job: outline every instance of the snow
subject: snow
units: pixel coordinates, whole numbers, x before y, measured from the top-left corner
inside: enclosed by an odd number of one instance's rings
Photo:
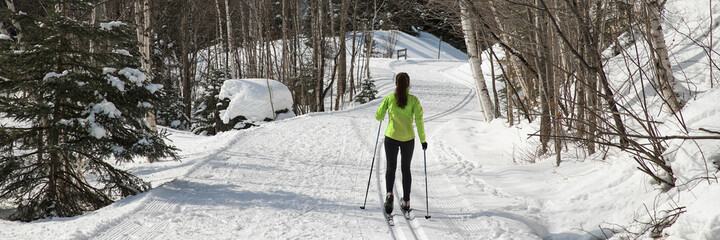
[[[101,29],[109,31],[112,31],[114,27],[122,26],[126,25],[126,24],[120,21],[113,21],[105,23],[100,23],[100,25]]]
[[[97,139],[101,139],[107,136],[108,136],[107,130],[105,129],[101,126],[94,122],[90,124],[90,127],[89,132],[90,136],[94,137]]]
[[[111,118],[115,118],[120,116],[122,114],[121,113],[115,106],[112,102],[108,102],[107,100],[103,99],[103,101],[93,106],[93,113],[101,113],[106,115]]]
[[[117,72],[119,73],[118,74],[124,75],[130,82],[135,83],[138,87],[143,85],[142,84],[147,78],[143,72],[137,69],[132,68],[128,68],[126,67]]]
[[[171,122],[170,127],[176,128],[182,124],[181,121],[177,120],[175,120]]]
[[[145,88],[153,94],[157,91],[161,90],[163,87],[163,85],[161,84],[154,84],[150,83],[152,84],[148,84]]]
[[[52,78],[60,78],[68,75],[70,71],[66,70],[61,73],[51,72],[47,73],[43,78],[43,81],[46,81]]]
[[[637,222],[649,222],[654,215],[678,206],[686,207],[673,226],[665,230],[666,239],[717,239],[720,234],[720,208],[716,207],[720,195],[713,161],[720,161],[719,140],[669,141],[666,153],[677,176],[679,186],[664,193],[648,176],[638,170],[631,156],[615,149],[586,156],[579,145],[569,144],[560,167],[554,167],[555,155],[535,155],[538,139],[527,137],[539,129],[538,123],[524,121],[510,127],[503,118],[485,123],[474,89],[469,67],[464,56],[443,45],[441,59],[437,59],[437,39],[422,32],[418,38],[399,33],[398,48],[408,48],[408,60],[372,58],[369,65],[381,99],[337,111],[310,114],[267,123],[247,130],[222,132],[215,136],[200,136],[167,128],[172,143],[180,149],[181,162],[160,159],[152,165],[140,158],[134,163],[117,165],[150,182],[154,188],[146,193],[126,198],[97,211],[70,218],[54,218],[25,223],[0,220],[0,239],[280,239],[624,239],[623,228],[635,231],[643,227]],[[393,93],[393,76],[399,72],[409,72],[412,94],[418,97],[422,105],[429,148],[424,152],[417,141],[411,167],[413,178],[411,201],[415,217],[407,221],[396,213],[395,227],[389,227],[383,217],[385,159],[381,137],[375,150],[378,124],[373,115],[383,96]],[[683,119],[692,135],[708,134],[698,129],[720,130],[720,89],[710,89],[707,60],[699,56],[703,49],[676,35],[666,27],[669,42],[676,39],[671,47],[674,73],[687,88]],[[241,115],[261,120],[271,116],[266,79],[226,80],[219,97],[231,99],[231,107],[223,113],[223,121]],[[692,0],[668,1],[667,14],[671,25],[697,35],[707,22],[710,10]],[[629,93],[621,58],[608,61],[608,70],[619,97]],[[660,114],[661,103],[651,106],[664,135],[679,135],[677,120]],[[287,88],[270,79],[276,109],[292,104]],[[95,105],[97,114],[114,114],[110,102]],[[372,173],[366,210],[358,209],[363,204],[369,173]],[[490,86],[490,66],[484,61],[483,70]],[[716,19],[720,19],[719,2],[712,7]],[[138,71],[125,70],[125,74],[142,79]],[[395,192],[401,192],[403,185],[396,181]],[[379,30],[375,37],[381,39],[383,32]],[[716,33],[714,43],[720,42]]]
[[[133,57],[133,56],[128,50],[120,49],[115,49],[117,50],[113,50],[113,53],[124,55],[126,56]]]
[[[109,84],[111,84],[111,86],[116,87],[119,91],[124,92],[125,90],[125,82],[118,78],[118,77],[107,74],[106,77]]]
[[[117,71],[117,69],[109,67],[104,67],[103,70],[103,74],[115,73],[113,72]]]
[[[151,106],[153,105],[148,102],[138,102],[138,105],[136,106],[141,107],[148,108],[153,107]]]
[[[87,109],[88,117],[83,119],[77,119],[78,121],[87,125],[88,127],[87,131],[89,135],[97,139],[101,139],[105,137],[110,137],[106,129],[97,123],[96,120],[97,114],[101,114],[105,115],[110,118],[115,118],[120,117],[122,113],[120,112],[112,102],[108,102],[105,98],[102,102],[93,104],[88,111]],[[71,120],[64,119],[59,122],[65,125],[67,125],[73,122]]]
[[[287,87],[278,81],[270,79],[231,79],[223,82],[219,95],[219,99],[229,99],[230,101],[228,108],[220,113],[221,120],[225,123],[229,123],[235,117],[242,116],[254,122],[262,122],[265,118],[274,119],[272,107],[277,111],[284,109],[292,109],[293,102],[291,93]],[[295,115],[279,115],[276,120],[280,120]],[[268,82],[272,93],[272,98],[273,106],[270,105],[270,93],[268,90]]]
[[[400,31],[392,30],[394,31],[376,31],[374,35],[377,42],[384,43],[388,37],[393,34],[397,37],[398,42],[393,51],[396,55],[396,50],[407,49],[407,58],[410,59],[416,58],[425,59],[438,59],[438,46],[440,45],[440,59],[451,60],[458,60],[467,61],[467,55],[461,51],[456,49],[444,41],[440,44],[440,39],[426,32],[420,32],[418,37],[416,37]],[[379,44],[377,47],[380,52],[385,50],[381,49],[383,44]],[[347,45],[351,47],[351,42]],[[393,55],[393,59],[397,56]]]
[[[715,209],[717,209],[717,200],[720,199],[720,190],[716,187],[703,189],[703,194],[696,199],[694,203],[687,208],[687,213],[682,216],[675,225],[667,232],[673,237],[669,239],[716,239],[720,234],[720,216]]]

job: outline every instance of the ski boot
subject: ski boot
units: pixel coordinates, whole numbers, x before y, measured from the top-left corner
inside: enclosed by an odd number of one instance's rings
[[[400,204],[400,208],[404,211],[406,212],[410,210],[410,208],[409,199],[403,199]]]
[[[388,214],[392,213],[393,209],[393,195],[392,193],[388,193],[386,197],[386,200],[384,205],[385,211]]]

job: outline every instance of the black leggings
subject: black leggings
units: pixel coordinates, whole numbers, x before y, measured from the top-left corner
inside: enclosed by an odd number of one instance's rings
[[[398,150],[400,150],[401,156],[401,166],[403,190],[403,198],[409,199],[412,178],[411,177],[410,168],[414,147],[414,140],[415,139],[403,142],[395,140],[386,136],[385,139],[384,144],[387,162],[386,181],[386,186],[387,192],[392,192],[394,184],[396,171]]]

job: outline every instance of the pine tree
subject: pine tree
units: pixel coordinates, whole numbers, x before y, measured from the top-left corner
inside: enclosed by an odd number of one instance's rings
[[[181,130],[186,130],[190,129],[191,123],[190,118],[186,115],[184,111],[186,107],[180,94],[181,90],[174,82],[175,80],[168,65],[174,64],[164,56],[171,55],[166,43],[160,38],[160,34],[157,34],[153,44],[154,48],[152,51],[152,78],[154,83],[162,84],[164,87],[159,90],[162,101],[161,105],[155,107],[157,114],[156,118],[157,124],[168,127]]]
[[[184,114],[185,105],[182,101],[182,97],[179,93],[179,89],[171,84],[163,84],[163,86],[167,86],[169,87],[164,87],[158,91],[162,100],[161,105],[156,106],[157,112],[157,124],[165,126],[170,128],[182,130],[187,130],[190,128],[191,122],[188,116]]]
[[[39,6],[45,6],[44,11],[32,14],[0,12],[0,20],[4,22],[13,19],[21,24],[24,37],[22,41],[0,40],[0,117],[13,120],[0,128],[0,200],[11,201],[17,205],[17,211],[10,216],[14,220],[30,221],[50,217],[70,217],[101,208],[120,198],[140,193],[150,188],[149,184],[128,172],[115,168],[110,161],[119,163],[132,161],[134,157],[177,158],[174,147],[168,146],[164,141],[165,136],[152,134],[144,118],[150,106],[160,106],[159,85],[148,83],[144,74],[137,69],[140,63],[133,34],[126,24],[118,22],[104,23],[97,27],[76,17],[88,12],[100,1],[58,0],[37,0]],[[89,47],[91,40],[95,46],[92,52]]]
[[[216,135],[216,118],[215,114],[219,101],[218,96],[224,80],[225,80],[224,76],[229,76],[221,71],[216,69],[211,69],[208,74],[203,74],[204,81],[198,83],[203,90],[200,97],[194,106],[196,110],[193,117],[193,124],[192,129],[193,133],[202,135],[206,134],[211,135]]]
[[[373,80],[365,79],[361,85],[361,91],[356,97],[355,101],[360,103],[363,104],[373,100],[377,98],[376,94],[377,95],[378,91],[377,91]]]

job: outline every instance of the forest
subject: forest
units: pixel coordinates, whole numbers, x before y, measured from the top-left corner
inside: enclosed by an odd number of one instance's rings
[[[474,91],[485,121],[503,118],[508,125],[539,122],[539,130],[527,136],[540,142],[531,159],[554,154],[556,167],[563,163],[562,152],[580,150],[586,155],[606,155],[615,149],[630,154],[638,169],[668,192],[679,185],[667,151],[672,140],[693,141],[720,140],[720,129],[689,129],[682,113],[683,106],[701,93],[694,85],[710,84],[709,89],[717,88],[720,56],[712,35],[719,25],[713,19],[695,35],[683,35],[704,52],[696,58],[707,67],[703,80],[675,73],[663,24],[666,0],[305,0],[4,0],[0,5],[0,118],[4,118],[0,132],[0,199],[15,203],[18,209],[10,219],[30,221],[53,216],[68,217],[99,209],[117,200],[149,190],[151,186],[139,178],[108,163],[168,159],[178,160],[178,149],[167,143],[166,127],[202,135],[218,135],[218,94],[225,79],[261,78],[274,79],[287,86],[292,94],[292,112],[297,115],[344,110],[378,98],[370,63],[372,58],[397,58],[397,36],[393,31],[416,35],[426,31],[467,54],[474,81]],[[657,119],[672,119],[675,134],[665,134],[663,122]],[[707,166],[705,181],[718,181],[711,173],[716,166]],[[379,30],[391,32],[380,41],[373,35]],[[484,73],[482,65],[490,64],[492,73]],[[697,1],[713,9],[712,1]],[[607,72],[610,66],[627,72]],[[623,59],[618,68],[611,59]]]

